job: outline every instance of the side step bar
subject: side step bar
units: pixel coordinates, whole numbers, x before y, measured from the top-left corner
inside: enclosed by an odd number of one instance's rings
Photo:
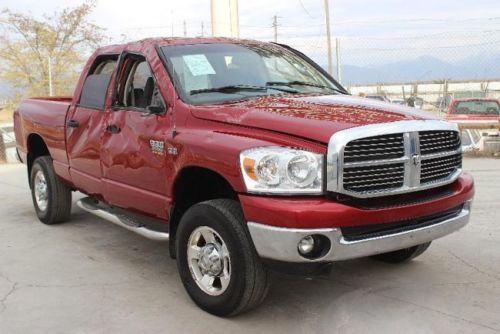
[[[81,209],[126,229],[149,239],[157,241],[169,241],[169,233],[165,232],[157,231],[150,229],[139,222],[134,217],[119,213],[114,212],[113,208],[107,207],[94,199],[87,197],[77,201],[77,204]]]

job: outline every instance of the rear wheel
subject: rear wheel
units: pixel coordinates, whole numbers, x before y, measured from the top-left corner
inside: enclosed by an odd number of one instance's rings
[[[374,259],[389,263],[403,263],[411,260],[415,258],[420,255],[427,250],[431,243],[432,242],[428,242],[423,244],[391,252],[376,255],[371,257]]]
[[[47,224],[53,224],[63,222],[69,218],[71,211],[71,189],[61,181],[54,171],[52,159],[47,156],[43,156],[36,159],[33,164],[30,177],[31,179],[31,189],[33,202],[37,216],[42,223]]]
[[[186,212],[180,222],[176,239],[176,256],[179,273],[185,288],[189,295],[198,306],[204,310],[215,315],[224,316],[234,315],[250,309],[261,303],[267,294],[269,285],[268,273],[257,255],[245,226],[245,222],[239,203],[233,200],[220,199],[203,202],[195,205]]]

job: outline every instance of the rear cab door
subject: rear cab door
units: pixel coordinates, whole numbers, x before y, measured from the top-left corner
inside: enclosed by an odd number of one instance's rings
[[[66,145],[72,182],[77,188],[89,194],[98,196],[102,194],[101,179],[102,175],[101,162],[101,143],[104,130],[106,103],[110,103],[107,97],[110,84],[114,75],[119,55],[118,53],[97,55],[91,65],[83,82],[80,96],[75,96],[75,103],[71,106],[66,118]]]

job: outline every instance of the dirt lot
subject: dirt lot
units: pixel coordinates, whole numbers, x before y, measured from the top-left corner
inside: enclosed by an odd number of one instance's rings
[[[434,243],[426,253],[411,263],[397,266],[363,259],[335,264],[332,272],[328,277],[312,279],[276,275],[268,299],[259,309],[235,318],[221,319],[202,312],[189,300],[177,275],[175,262],[168,257],[166,245],[149,241],[74,208],[72,221],[63,225],[47,227],[38,222],[32,208],[24,165],[0,165],[0,333],[272,333],[359,333],[363,332],[382,333],[404,332],[409,333],[500,333],[500,160],[466,159],[465,167],[475,175],[477,191],[471,223],[461,231]]]

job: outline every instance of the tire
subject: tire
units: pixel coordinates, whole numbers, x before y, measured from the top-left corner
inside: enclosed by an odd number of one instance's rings
[[[217,199],[204,202],[194,205],[183,215],[178,228],[176,238],[176,255],[178,270],[185,289],[191,298],[201,309],[218,316],[229,316],[244,312],[260,304],[266,296],[269,289],[269,274],[257,255],[250,237],[239,203],[233,200],[223,199]],[[206,291],[201,280],[195,278],[196,274],[201,275],[202,271],[203,256],[191,258],[188,254],[188,247],[198,240],[199,254],[211,247],[202,234],[211,232],[215,238],[213,244],[216,244],[222,258],[223,270],[213,281],[213,291]],[[227,257],[222,256],[227,253]]]
[[[61,180],[55,173],[52,160],[49,156],[43,156],[35,159],[31,170],[30,179],[32,198],[36,213],[40,221],[45,224],[49,225],[63,222],[69,219],[71,212],[72,196],[71,189],[65,184]]]
[[[377,260],[385,262],[394,264],[407,262],[417,257],[427,250],[431,243],[431,242],[426,243],[411,247],[391,252],[376,255],[371,257]]]

